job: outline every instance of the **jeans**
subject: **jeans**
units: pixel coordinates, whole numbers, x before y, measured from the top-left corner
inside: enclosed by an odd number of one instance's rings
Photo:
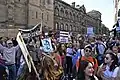
[[[8,80],[16,80],[16,68],[15,64],[11,64],[13,65],[7,65],[9,72]]]
[[[6,67],[4,65],[0,64],[0,80],[5,80],[6,75],[5,77],[3,76],[7,74],[6,73],[5,69],[6,71]]]
[[[66,66],[67,70],[66,68],[66,74],[70,74],[68,73],[72,74],[72,65],[73,67],[72,61],[72,57],[68,56],[66,56],[66,60],[67,68]]]

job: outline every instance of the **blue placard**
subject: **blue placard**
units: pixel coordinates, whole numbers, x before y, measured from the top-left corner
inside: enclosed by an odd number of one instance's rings
[[[93,35],[94,34],[93,29],[93,27],[88,27],[87,30],[87,34],[89,35]]]
[[[42,42],[44,52],[47,52],[48,53],[53,51],[53,48],[51,43],[51,39],[50,38],[46,38],[41,40]]]
[[[116,27],[116,31],[120,31],[120,26],[118,27]]]

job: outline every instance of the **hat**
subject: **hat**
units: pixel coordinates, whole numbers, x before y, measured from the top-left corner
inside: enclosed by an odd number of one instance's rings
[[[7,44],[12,43],[13,43],[10,39],[9,41],[8,39]]]

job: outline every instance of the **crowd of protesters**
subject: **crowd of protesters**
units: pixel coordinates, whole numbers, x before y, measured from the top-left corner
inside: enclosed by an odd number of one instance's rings
[[[26,45],[29,52],[31,56],[37,70],[39,74],[40,79],[43,80],[120,80],[120,42],[119,38],[112,38],[104,36],[93,36],[93,35],[85,37],[86,36],[80,36],[77,38],[72,38],[70,42],[68,43],[60,43],[53,35],[48,37],[52,38],[51,39],[52,46],[54,50],[55,51],[51,52],[48,54],[44,52],[43,47],[41,41],[41,39],[45,38],[45,36],[35,37],[29,40],[25,40]],[[2,38],[1,36],[0,41],[0,80],[37,80],[36,75],[33,69],[31,73],[28,72],[28,68],[25,61],[20,48],[17,41],[16,42],[16,38]],[[42,54],[43,53],[47,54],[47,56]]]

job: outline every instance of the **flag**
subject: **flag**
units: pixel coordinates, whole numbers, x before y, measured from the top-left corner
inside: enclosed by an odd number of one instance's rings
[[[17,36],[17,40],[18,44],[20,47],[26,62],[29,70],[30,73],[31,71],[31,63],[29,59],[28,60],[29,56],[30,56],[25,43],[22,36],[20,32],[19,32]]]
[[[68,43],[69,42],[68,37],[69,39],[69,32],[61,31],[60,30],[60,34],[59,41],[61,43]]]

